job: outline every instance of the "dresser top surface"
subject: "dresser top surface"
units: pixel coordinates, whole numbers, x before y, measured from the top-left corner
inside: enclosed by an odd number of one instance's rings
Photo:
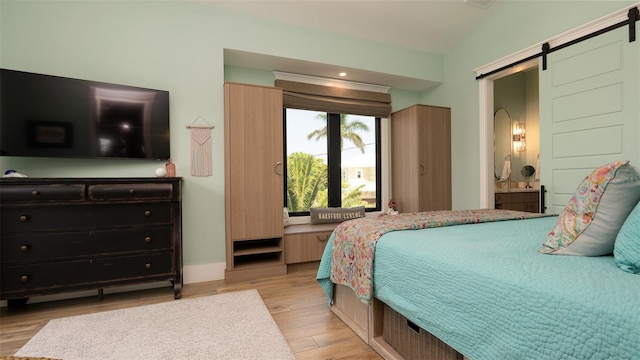
[[[180,177],[168,177],[162,178],[152,177],[130,178],[112,178],[106,177],[84,178],[52,178],[18,177],[2,177],[0,180],[0,185],[5,184],[51,184],[55,183],[59,184],[76,183],[161,183],[181,181],[184,179]]]

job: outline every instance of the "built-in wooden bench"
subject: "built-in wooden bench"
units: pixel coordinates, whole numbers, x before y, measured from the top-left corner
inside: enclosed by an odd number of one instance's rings
[[[287,271],[290,272],[299,269],[317,267],[321,258],[327,242],[330,236],[339,223],[330,223],[328,224],[299,224],[287,226],[284,230],[285,252],[285,262],[287,265]]]

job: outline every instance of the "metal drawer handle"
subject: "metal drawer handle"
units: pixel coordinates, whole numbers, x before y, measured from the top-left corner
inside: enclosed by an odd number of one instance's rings
[[[30,249],[29,245],[21,245],[20,248],[21,251],[25,252],[29,250]]]
[[[151,243],[152,238],[150,236],[146,236],[144,240],[146,243]]]
[[[22,275],[20,278],[21,282],[26,282],[30,280],[29,276],[27,275]]]
[[[19,218],[20,221],[22,222],[26,222],[30,219],[29,218],[27,215],[21,215]]]
[[[320,235],[317,235],[317,239],[322,242],[325,242],[329,239],[330,235],[328,234],[327,233],[323,239]]]
[[[36,196],[39,195],[39,192],[34,190],[33,192],[32,190],[32,196]]]
[[[147,269],[151,269],[152,265],[150,262],[148,262],[145,264],[145,268]]]
[[[135,188],[134,190],[133,188],[129,190],[130,195],[131,194],[135,193]]]
[[[151,211],[147,210],[144,212],[144,215],[148,217],[149,216],[151,216]]]

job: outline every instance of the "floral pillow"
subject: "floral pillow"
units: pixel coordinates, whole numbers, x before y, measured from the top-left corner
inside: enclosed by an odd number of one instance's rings
[[[554,254],[588,256],[610,255],[613,251],[616,237],[626,218],[640,199],[640,175],[637,170],[626,161],[617,161],[596,169],[581,182],[574,194],[559,216],[557,224],[548,234],[539,252],[547,254]]]
[[[640,274],[640,201],[628,216],[617,236],[614,247],[614,257],[617,264],[624,271],[634,274]]]

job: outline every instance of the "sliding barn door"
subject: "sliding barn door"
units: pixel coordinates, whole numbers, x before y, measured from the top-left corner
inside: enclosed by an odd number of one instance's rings
[[[630,160],[632,165],[640,168],[640,76],[639,65],[640,40],[630,43],[628,27],[623,27],[549,54],[547,71],[540,69],[541,184],[547,186],[546,213],[559,213],[572,195],[580,181],[595,168],[615,160]]]

